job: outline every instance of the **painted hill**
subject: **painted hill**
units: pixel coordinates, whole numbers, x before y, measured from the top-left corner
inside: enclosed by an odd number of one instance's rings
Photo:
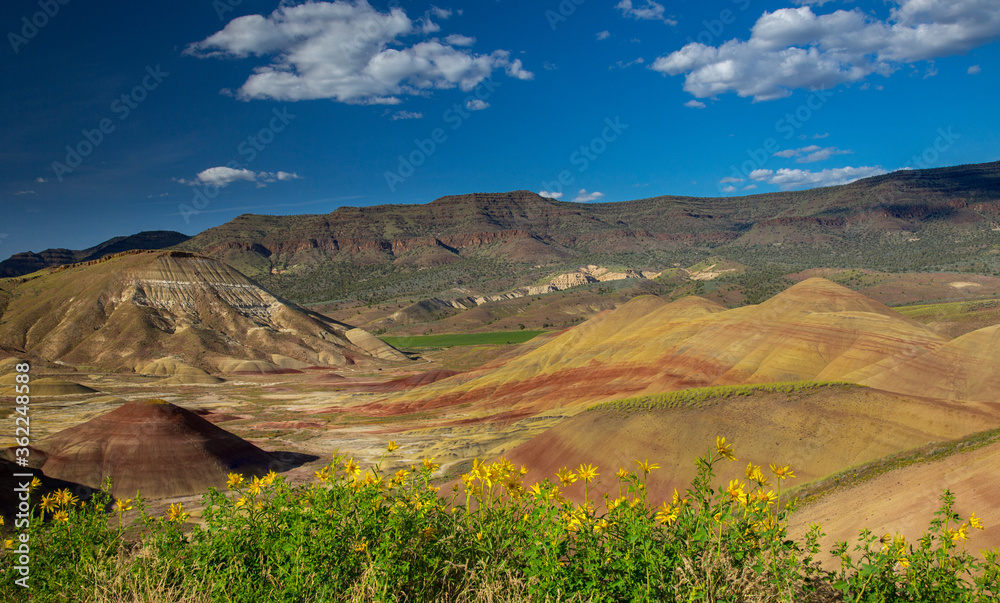
[[[129,252],[86,263],[52,269],[32,277],[0,281],[0,290],[6,291],[7,303],[0,306],[0,344],[52,360],[111,369],[141,370],[155,360],[173,356],[189,366],[216,373],[243,361],[266,363],[278,370],[277,362],[297,361],[303,365],[343,365],[380,359],[405,361],[406,357],[377,340],[347,334],[352,328],[301,308],[272,295],[238,271],[216,260],[184,252]]]
[[[722,435],[735,446],[740,463],[720,465],[719,481],[742,477],[746,463],[792,465],[798,478],[785,486],[802,484],[901,451],[956,438],[1000,425],[1000,405],[946,402],[847,385],[806,385],[796,388],[762,389],[756,392],[719,388],[705,396],[679,396],[671,403],[641,407],[613,403],[582,412],[509,451],[504,455],[517,465],[526,464],[531,470],[526,479],[528,484],[552,476],[561,467],[593,462],[603,469],[599,493],[615,488],[614,473],[620,466],[635,472],[637,460],[656,462],[662,468],[650,474],[650,501],[667,500],[675,487],[682,492],[696,475],[695,457],[704,453]],[[582,497],[582,489],[569,489]]]
[[[153,400],[142,402],[129,402],[114,410],[77,426],[61,431],[38,445],[48,456],[42,469],[46,476],[98,489],[106,476],[113,478],[113,496],[131,497],[139,490],[145,497],[158,498],[205,492],[210,487],[224,487],[227,472],[238,472],[247,476],[262,475],[270,470],[283,470],[283,465],[264,451],[183,408],[162,401]]]
[[[483,367],[372,406],[372,411],[392,413],[469,403],[485,412],[502,412],[514,419],[562,406],[704,386],[819,380],[840,380],[882,362],[900,363],[948,343],[945,337],[879,303],[822,278],[812,278],[795,285],[762,304],[729,310],[694,296],[671,303],[654,296],[637,297],[617,309],[602,314],[501,365]]]
[[[965,334],[936,349],[899,364],[884,362],[852,377],[870,386],[912,394],[951,400],[971,400],[996,402],[1000,399],[1000,325],[994,325]]]
[[[179,246],[227,262],[288,297],[304,302],[357,297],[368,299],[431,298],[459,286],[474,296],[500,293],[547,277],[555,266],[603,263],[639,271],[717,255],[750,264],[765,262],[813,266],[834,265],[901,270],[983,263],[982,244],[995,239],[994,228],[1000,226],[1000,162],[935,169],[901,171],[837,187],[736,197],[708,198],[661,196],[626,202],[581,204],[540,197],[532,192],[482,193],[444,197],[427,204],[342,207],[327,215],[274,216],[242,215],[228,223],[205,231]]]
[[[168,248],[187,241],[190,237],[181,233],[172,231],[145,231],[134,235],[116,237],[85,250],[47,249],[38,253],[30,252],[18,253],[0,263],[0,278],[15,277],[35,272],[44,268],[94,260],[109,255],[132,250],[152,250]]]

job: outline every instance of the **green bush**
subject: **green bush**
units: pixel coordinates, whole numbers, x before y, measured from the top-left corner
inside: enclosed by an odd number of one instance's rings
[[[635,470],[617,469],[617,493],[595,497],[592,490],[600,469],[591,465],[557,471],[556,479],[526,487],[521,480],[528,470],[503,460],[488,464],[476,462],[445,497],[430,481],[438,466],[430,459],[391,474],[381,471],[385,457],[365,471],[354,460],[336,455],[312,483],[293,486],[273,473],[249,480],[231,473],[226,491],[211,490],[204,499],[203,525],[192,526],[183,507],[171,504],[166,516],[151,517],[142,501],[111,501],[108,486],[82,504],[63,490],[35,500],[29,532],[32,546],[30,591],[15,585],[13,541],[0,556],[0,594],[5,601],[224,601],[228,602],[375,601],[908,601],[996,601],[1000,572],[996,550],[976,559],[961,546],[971,529],[982,527],[975,515],[963,521],[952,509],[953,497],[946,492],[929,532],[915,543],[862,531],[854,558],[842,542],[831,552],[842,560],[839,573],[824,572],[816,562],[822,532],[815,525],[801,543],[787,537],[784,521],[791,508],[782,506],[782,483],[795,475],[790,467],[748,465],[740,477],[716,488],[716,474],[735,460],[732,446],[722,438],[697,462],[698,473],[689,489],[656,507],[647,502],[647,477],[658,465],[637,460]],[[568,501],[559,490],[579,480],[585,484],[583,503]]]

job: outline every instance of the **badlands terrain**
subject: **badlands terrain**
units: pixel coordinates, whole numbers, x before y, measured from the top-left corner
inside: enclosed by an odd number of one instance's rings
[[[831,189],[714,200],[661,197],[617,204],[571,204],[520,192],[447,197],[421,207],[343,208],[325,216],[245,216],[190,238],[178,233],[145,233],[80,251],[57,250],[11,257],[0,283],[0,416],[13,413],[16,363],[31,362],[32,467],[44,474],[44,488],[95,488],[111,475],[116,496],[141,492],[160,507],[183,501],[197,520],[201,493],[225,485],[227,471],[260,476],[272,469],[304,482],[338,450],[368,463],[377,460],[390,439],[401,445],[395,464],[406,465],[431,456],[442,466],[436,480],[446,487],[478,460],[508,459],[529,466],[528,484],[584,462],[601,466],[600,493],[612,487],[614,470],[645,458],[662,466],[649,477],[651,500],[667,498],[694,477],[693,459],[721,434],[736,444],[741,461],[792,464],[803,505],[793,516],[793,531],[819,520],[833,539],[852,539],[861,527],[916,536],[925,528],[945,487],[955,491],[959,513],[976,512],[988,528],[972,535],[971,547],[1000,545],[1000,300],[1000,166],[984,165],[890,174]],[[0,505],[11,509],[10,488],[3,486]],[[578,483],[566,495],[582,498]]]

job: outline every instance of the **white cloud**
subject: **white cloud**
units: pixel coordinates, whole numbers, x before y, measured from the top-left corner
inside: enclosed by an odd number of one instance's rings
[[[224,187],[233,182],[241,180],[254,182],[257,178],[257,174],[250,170],[244,168],[236,169],[224,166],[220,166],[207,169],[197,174],[196,179],[203,184],[213,184],[220,187]]]
[[[282,5],[268,16],[250,15],[233,19],[220,31],[199,42],[189,45],[185,53],[200,57],[234,58],[273,57],[270,63],[258,66],[236,93],[238,98],[283,100],[332,99],[346,103],[397,104],[404,95],[425,95],[431,90],[457,88],[468,92],[500,68],[517,79],[531,79],[534,75],[523,68],[520,60],[511,60],[509,51],[497,50],[487,54],[475,54],[459,46],[471,38],[450,36],[443,42],[436,38],[410,43],[402,38],[433,33],[441,29],[431,21],[431,17],[446,18],[452,12],[435,7],[423,17],[412,21],[400,7],[384,13],[375,9],[365,0],[337,0],[333,2],[311,2],[295,5]]]
[[[258,187],[264,187],[267,183],[303,179],[297,173],[281,171],[273,172],[256,172],[243,168],[233,168],[226,166],[217,166],[202,171],[197,174],[194,180],[188,180],[181,178],[173,179],[178,183],[192,186],[205,185],[213,185],[221,188],[238,181],[255,182]]]
[[[22,190],[14,193],[16,195],[37,195],[37,192],[33,190]]]
[[[476,38],[458,34],[451,34],[444,39],[446,43],[453,46],[472,46],[476,42]]]
[[[758,188],[756,184],[750,184],[745,186],[740,190],[746,191],[753,190],[754,190]]]
[[[37,177],[35,181],[37,183],[46,183],[47,181],[48,180],[43,177]]]
[[[583,203],[595,201],[602,199],[605,195],[603,193],[595,191],[596,192],[589,193],[584,189],[580,189],[577,195],[573,200],[574,202]]]
[[[443,9],[436,6],[431,6],[431,13],[440,19],[445,20],[452,16],[452,10],[448,9]]]
[[[738,189],[734,186],[732,185],[728,185],[730,186],[723,187],[719,190],[724,193],[729,193],[734,192]]]
[[[644,64],[645,60],[641,57],[639,57],[632,61],[627,62],[621,61],[617,61],[616,65],[620,68],[624,69],[632,66],[638,64]]]
[[[678,25],[676,21],[665,16],[665,7],[658,2],[651,0],[647,0],[642,7],[634,6],[632,0],[622,0],[614,7],[621,11],[624,16],[639,20],[651,20],[662,21],[670,25]]]
[[[967,73],[967,74],[972,75],[979,74],[981,71],[981,67],[977,64],[978,65],[973,65],[968,68]]]
[[[843,10],[818,15],[808,6],[765,12],[754,25],[749,40],[730,40],[716,47],[691,42],[673,53],[658,58],[651,68],[667,75],[685,75],[684,89],[696,97],[703,98],[731,92],[760,102],[785,97],[798,88],[830,88],[840,84],[859,81],[875,73],[886,76],[908,64],[967,52],[1000,37],[1000,13],[994,0],[896,0],[887,20],[878,20],[859,9]]]
[[[684,106],[691,108],[696,108],[701,109],[706,108],[706,104],[702,102],[695,99],[692,99],[684,103]]]
[[[552,192],[543,190],[538,193],[541,197],[551,198],[557,200],[563,197],[563,192]]]
[[[490,104],[480,99],[470,99],[466,104],[467,109],[474,111],[484,110],[490,106]]]
[[[836,155],[850,154],[851,151],[839,149],[835,147],[828,147],[824,148],[814,144],[796,149],[788,149],[774,153],[774,156],[785,158],[796,158],[796,163],[811,163],[825,160]]]
[[[398,120],[416,119],[420,119],[425,116],[420,112],[415,112],[400,110],[393,113],[391,119],[395,121]]]
[[[723,178],[719,181],[721,184],[736,183],[743,182],[743,179],[729,176]]]
[[[831,186],[849,183],[864,178],[881,174],[888,172],[880,166],[873,166],[849,167],[826,169],[815,172],[808,170],[783,168],[778,170],[760,169],[752,171],[749,177],[753,180],[779,186],[783,190]]]
[[[598,32],[596,35],[596,39],[600,41],[605,40],[611,37],[611,35],[609,31],[605,30],[604,31]]]

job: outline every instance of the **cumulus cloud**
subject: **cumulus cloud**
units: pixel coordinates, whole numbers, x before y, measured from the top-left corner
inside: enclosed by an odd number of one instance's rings
[[[303,179],[297,173],[284,171],[270,172],[257,172],[244,168],[234,168],[226,166],[217,166],[202,171],[197,174],[194,180],[174,179],[179,183],[192,186],[205,185],[213,185],[221,188],[238,181],[255,182],[259,188],[277,181],[285,181]]]
[[[774,156],[785,158],[795,158],[797,163],[811,163],[825,160],[836,155],[850,154],[852,151],[838,149],[837,147],[821,147],[817,145],[810,145],[796,149],[788,149],[774,153]]]
[[[472,46],[476,40],[475,38],[459,34],[451,34],[444,39],[446,43],[453,46]]]
[[[596,201],[602,199],[605,195],[602,193],[597,191],[589,193],[584,189],[579,189],[577,196],[573,200],[574,202],[583,203]]]
[[[743,182],[742,178],[728,176],[723,178],[719,182],[722,184],[736,183]]]
[[[907,64],[963,53],[1000,38],[1000,13],[994,0],[894,0],[888,20],[878,20],[859,9],[838,10],[828,14],[816,14],[810,6],[765,12],[754,25],[748,40],[730,40],[716,47],[693,42],[655,61],[651,68],[666,75],[685,75],[684,89],[696,97],[703,98],[731,92],[760,101],[782,98],[799,88],[827,89],[841,84],[859,81],[875,73],[886,77]]]
[[[611,35],[609,31],[605,30],[604,31],[598,32],[596,35],[596,39],[600,41],[608,39]]]
[[[649,20],[662,21],[670,25],[678,25],[676,21],[665,16],[665,7],[661,4],[652,0],[647,0],[643,6],[634,6],[632,0],[622,0],[614,7],[622,12],[623,16],[639,20]]]
[[[538,194],[542,197],[550,198],[558,200],[563,197],[563,192],[554,192],[542,190]]]
[[[420,112],[414,112],[402,110],[393,113],[391,119],[395,121],[398,120],[416,119],[420,119],[425,116]]]
[[[684,103],[685,107],[701,109],[706,108],[706,104],[702,102],[695,99],[692,99]]]
[[[46,183],[47,181],[48,180],[43,177],[37,177],[35,181],[37,183]]]
[[[731,185],[720,188],[721,192],[728,193],[734,192],[738,189],[735,186]]]
[[[849,167],[826,169],[814,172],[809,170],[783,168],[778,170],[762,169],[755,170],[749,175],[752,180],[778,186],[783,190],[831,186],[849,183],[864,178],[881,174],[888,172],[880,166],[871,166]]]
[[[458,88],[467,92],[500,69],[516,79],[531,79],[534,75],[525,69],[519,59],[513,61],[508,50],[496,50],[488,54],[474,54],[464,47],[474,40],[466,36],[448,36],[443,42],[436,37],[413,42],[410,38],[429,35],[441,29],[431,18],[445,19],[452,11],[436,8],[414,21],[399,7],[383,13],[374,8],[365,0],[337,0],[333,2],[311,2],[295,5],[282,5],[268,16],[249,15],[233,19],[221,30],[201,41],[189,45],[185,52],[193,56],[238,59],[271,57],[270,63],[258,66],[235,94],[240,99],[271,99],[289,101],[313,99],[331,99],[347,103],[380,104],[399,104],[402,96],[427,94],[431,90]]]
[[[480,99],[470,99],[466,104],[467,109],[474,111],[484,110],[490,106],[490,104]]]
[[[973,75],[977,74],[981,72],[981,67],[977,64],[978,65],[973,65],[968,68],[967,70],[967,74],[972,75]]]

